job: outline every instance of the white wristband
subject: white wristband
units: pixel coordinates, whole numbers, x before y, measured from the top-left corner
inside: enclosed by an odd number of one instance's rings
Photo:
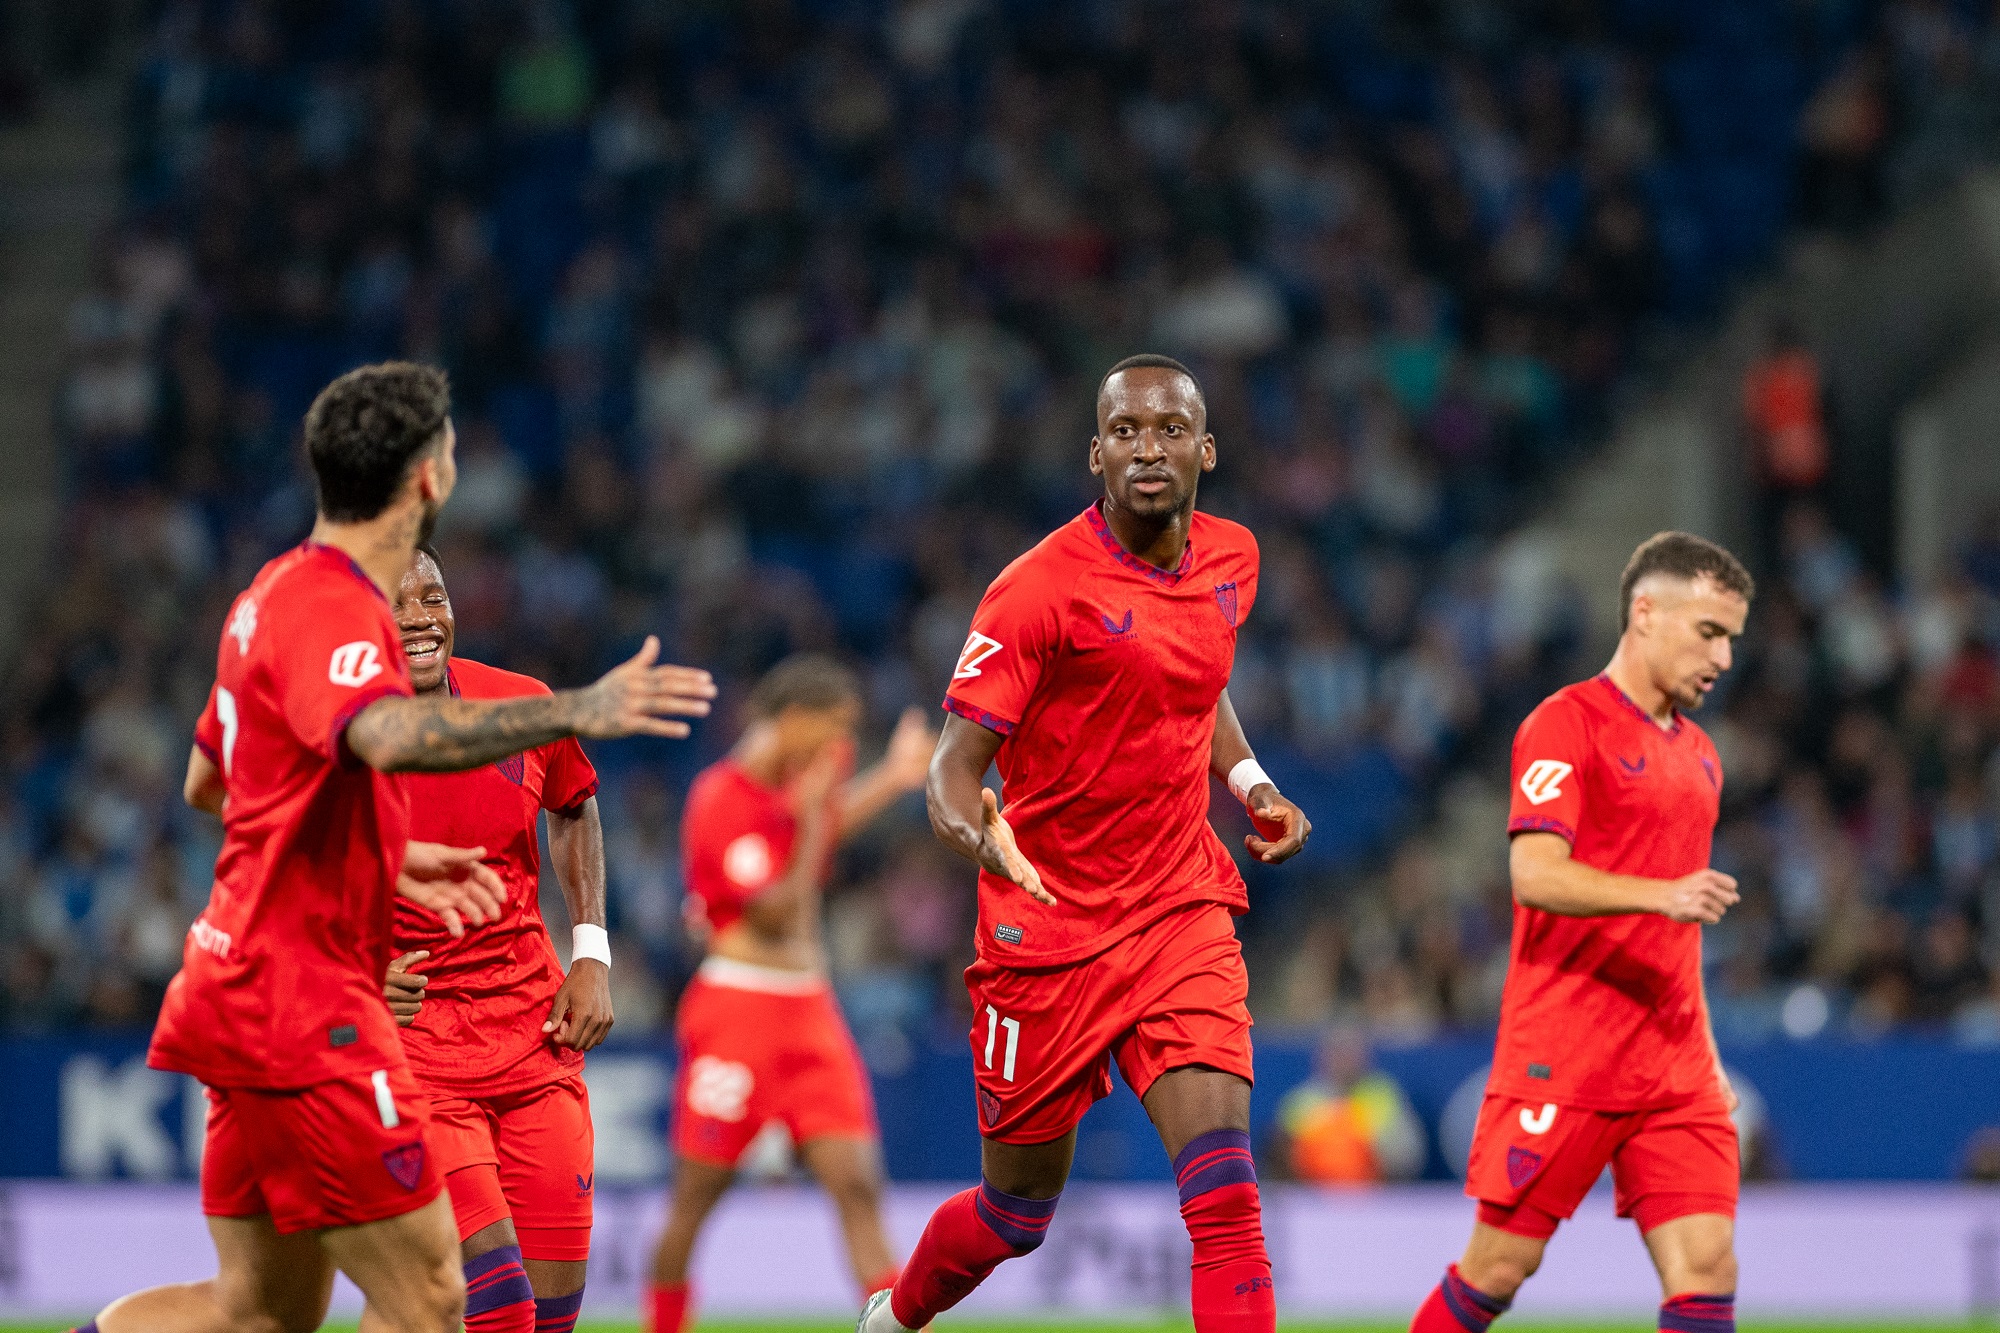
[[[1231,769],[1227,781],[1229,788],[1239,801],[1247,805],[1249,792],[1258,785],[1272,781],[1254,758],[1243,759]]]
[[[593,959],[609,967],[611,963],[608,934],[604,927],[592,924],[580,924],[573,927],[572,967],[577,960]]]

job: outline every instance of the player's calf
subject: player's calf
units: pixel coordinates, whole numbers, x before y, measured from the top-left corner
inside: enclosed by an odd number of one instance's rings
[[[1275,1327],[1275,1290],[1261,1226],[1261,1204],[1248,1132],[1240,1129],[1219,1129],[1197,1136],[1175,1157],[1174,1168],[1181,1198],[1181,1213],[1194,1246],[1192,1273],[1192,1313],[1197,1333],[1267,1333]]]
[[[861,1325],[862,1333],[892,1333],[923,1328],[970,1293],[1004,1260],[1029,1254],[1043,1243],[1060,1198],[1029,1199],[1007,1194],[983,1179],[979,1187],[952,1196],[934,1213],[887,1301],[871,1302]]]

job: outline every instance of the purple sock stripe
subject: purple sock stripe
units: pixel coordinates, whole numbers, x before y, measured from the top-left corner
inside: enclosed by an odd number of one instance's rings
[[[1473,1333],[1483,1333],[1497,1317],[1508,1309],[1511,1302],[1494,1297],[1470,1285],[1455,1271],[1448,1269],[1440,1286],[1446,1305],[1458,1322]]]
[[[536,1333],[572,1333],[579,1316],[584,1291],[580,1289],[571,1295],[536,1299]]]
[[[976,1214],[1001,1240],[1016,1250],[1031,1249],[1040,1244],[1054,1215],[1060,1196],[1045,1200],[1029,1200],[1010,1195],[983,1181],[974,1201]]]
[[[1735,1326],[1733,1297],[1685,1296],[1670,1299],[1660,1307],[1659,1328],[1674,1333],[1733,1333]]]
[[[509,1306],[534,1301],[533,1290],[526,1274],[518,1246],[503,1246],[464,1264],[467,1290],[465,1312],[468,1317],[484,1314]]]
[[[1224,1129],[1203,1134],[1189,1143],[1175,1159],[1174,1168],[1182,1206],[1203,1194],[1231,1184],[1255,1184],[1257,1180],[1248,1131]]]

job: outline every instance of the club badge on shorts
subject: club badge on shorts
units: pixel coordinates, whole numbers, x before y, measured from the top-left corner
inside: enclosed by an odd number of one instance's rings
[[[1543,1156],[1530,1150],[1518,1147],[1509,1147],[1506,1157],[1506,1171],[1511,1188],[1519,1188],[1533,1178],[1543,1164]]]
[[[424,1157],[424,1144],[420,1141],[387,1150],[381,1154],[385,1166],[393,1178],[406,1190],[415,1190],[422,1176]]]

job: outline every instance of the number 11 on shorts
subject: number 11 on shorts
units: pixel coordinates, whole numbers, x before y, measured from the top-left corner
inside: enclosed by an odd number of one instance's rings
[[[995,1007],[990,1004],[984,1007],[988,1022],[984,1053],[984,1062],[987,1069],[994,1068],[994,1051],[997,1032],[1003,1027],[1006,1031],[1006,1043],[1001,1071],[1004,1080],[1010,1082],[1014,1081],[1019,1038],[1020,1024],[1017,1019],[1000,1016]]]

